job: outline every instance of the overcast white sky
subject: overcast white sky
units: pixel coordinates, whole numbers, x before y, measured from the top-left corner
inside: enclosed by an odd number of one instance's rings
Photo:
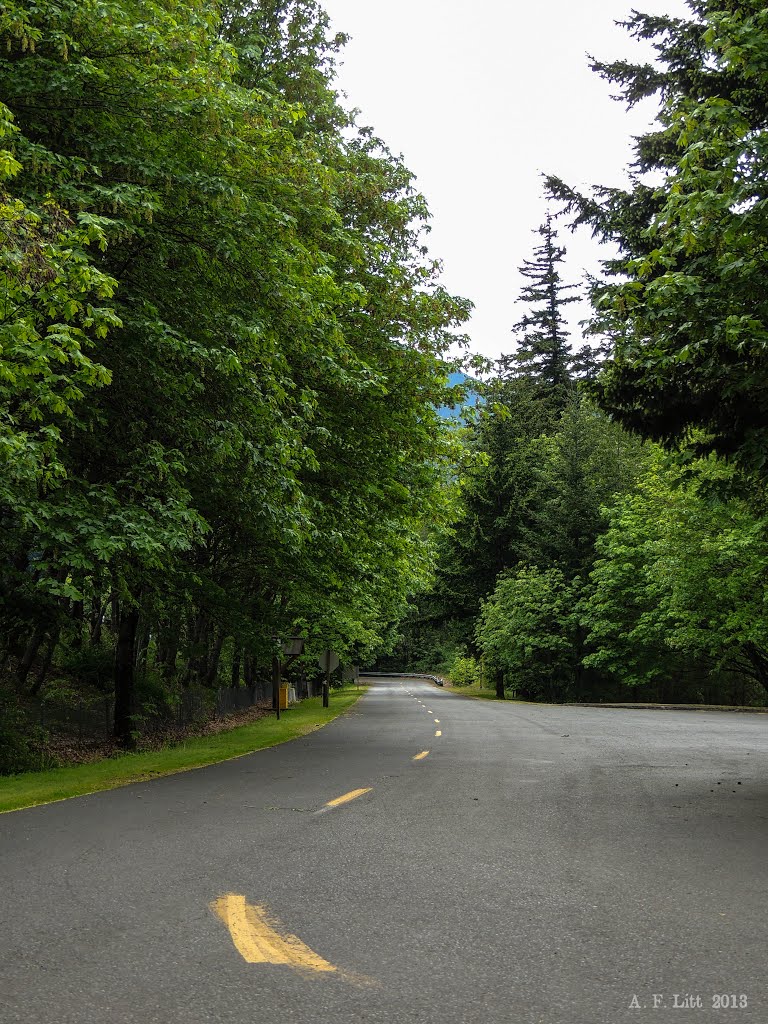
[[[338,80],[351,105],[361,109],[360,124],[370,124],[394,152],[403,154],[433,212],[430,252],[445,262],[445,287],[472,300],[476,308],[468,328],[473,350],[492,358],[513,348],[512,325],[523,313],[514,306],[522,281],[516,270],[539,239],[532,232],[546,216],[540,172],[554,173],[573,185],[622,184],[632,135],[644,132],[654,115],[648,107],[628,114],[620,103],[610,100],[610,87],[588,68],[587,52],[602,60],[623,57],[644,60],[649,53],[613,24],[635,7],[651,13],[686,14],[684,0],[422,0],[322,0],[336,30],[350,34]],[[598,248],[585,233],[573,236],[563,226],[559,238],[569,249],[567,275],[575,282],[600,259]],[[573,323],[585,317],[587,308],[573,305]]]

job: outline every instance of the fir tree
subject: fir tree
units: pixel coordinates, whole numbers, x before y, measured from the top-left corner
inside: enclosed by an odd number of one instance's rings
[[[524,261],[519,271],[528,281],[520,293],[519,301],[527,305],[528,310],[512,330],[520,339],[516,353],[500,359],[501,374],[505,376],[524,376],[534,379],[547,391],[559,412],[564,407],[567,393],[571,385],[573,357],[568,339],[568,332],[563,313],[563,307],[578,300],[578,295],[569,294],[576,286],[563,283],[559,269],[565,255],[565,249],[556,244],[557,235],[548,212],[546,220],[536,231],[542,238],[542,243],[534,248],[533,259]]]
[[[628,189],[601,187],[583,195],[556,177],[547,178],[548,193],[574,217],[571,226],[590,226],[595,237],[618,248],[617,257],[604,261],[604,279],[593,284],[594,326],[611,342],[611,355],[593,391],[600,405],[624,426],[672,447],[694,434],[699,450],[733,458],[743,469],[768,481],[768,293],[765,288],[766,270],[768,128],[765,115],[768,89],[768,21],[764,0],[689,0],[690,19],[633,13],[624,25],[633,37],[653,44],[655,63],[595,62],[592,66],[630,108],[643,99],[655,99],[660,105],[656,126],[636,139]]]

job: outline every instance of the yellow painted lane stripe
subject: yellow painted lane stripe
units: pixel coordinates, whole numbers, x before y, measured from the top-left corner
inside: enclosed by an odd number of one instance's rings
[[[434,721],[436,724],[440,724],[440,720],[435,718]]]
[[[327,807],[335,807],[355,799],[371,791],[371,787],[356,789],[332,800],[328,801],[325,805]]]
[[[435,736],[437,737],[441,737],[442,735],[442,731],[440,730],[436,730]]]
[[[337,969],[304,944],[298,937],[286,931],[278,921],[270,916],[266,907],[248,904],[244,896],[229,892],[211,903],[211,909],[221,919],[228,929],[233,943],[240,954],[247,963],[282,965],[319,972],[335,972]]]
[[[412,758],[415,762],[416,761],[426,758],[431,751],[427,750],[421,752]]]

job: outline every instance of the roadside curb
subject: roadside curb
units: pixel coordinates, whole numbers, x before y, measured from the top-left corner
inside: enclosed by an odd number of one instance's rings
[[[747,713],[756,714],[768,714],[768,707],[762,707],[717,705],[686,704],[638,703],[598,702],[568,702],[559,706],[568,707],[582,707],[629,710],[687,711]]]

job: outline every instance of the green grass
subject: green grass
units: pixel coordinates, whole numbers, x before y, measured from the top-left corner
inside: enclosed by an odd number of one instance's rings
[[[483,699],[497,700],[495,688],[487,688],[483,687],[479,684],[472,684],[468,686],[454,686],[446,687],[447,691],[461,696],[465,696]],[[514,701],[517,699],[507,696],[506,701]]]
[[[91,763],[0,778],[0,813],[88,794],[203,766],[234,758],[305,735],[326,724],[350,708],[367,688],[331,690],[329,709],[322,708],[322,697],[305,700],[281,714],[279,722],[273,715],[250,724],[209,736],[192,738],[178,745],[153,752],[128,754]]]

